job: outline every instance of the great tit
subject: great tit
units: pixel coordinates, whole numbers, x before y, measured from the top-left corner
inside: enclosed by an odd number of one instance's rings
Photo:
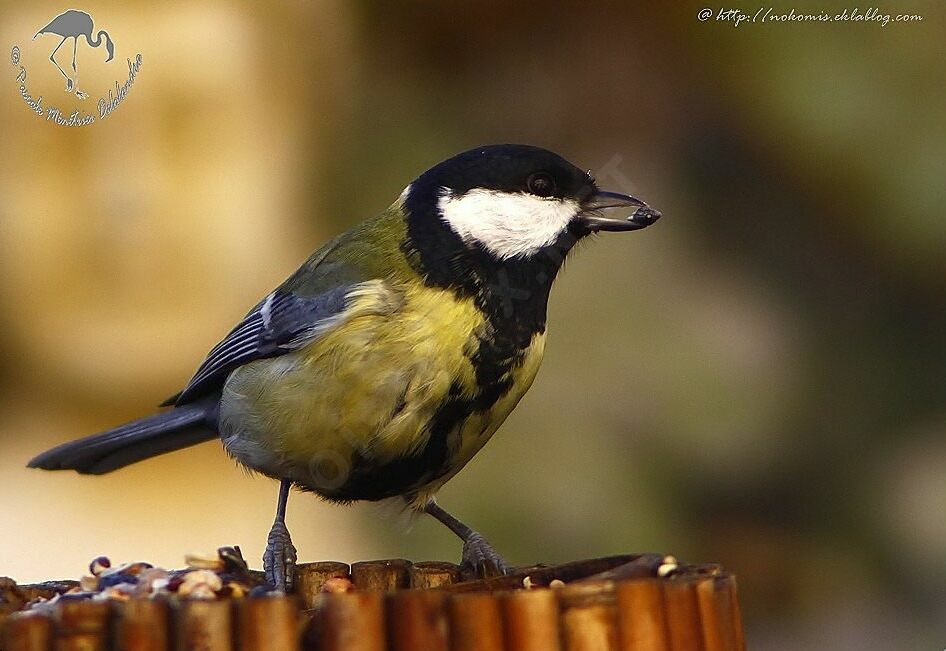
[[[463,540],[463,565],[480,572],[510,569],[484,538],[440,507],[433,497],[490,439],[532,384],[544,353],[548,293],[565,257],[580,239],[599,231],[634,231],[654,223],[661,215],[635,196],[600,190],[593,177],[554,153],[534,146],[504,144],[473,148],[436,165],[408,185],[390,207],[324,245],[274,291],[262,299],[208,355],[182,391],[162,404],[170,409],[46,451],[29,462],[29,467],[99,474],[220,436],[227,453],[245,466],[280,481],[277,511],[263,559],[267,579],[277,590],[291,588],[296,554],[284,521],[291,486],[343,503],[399,497],[413,510],[430,514]],[[622,216],[605,215],[609,209],[622,209]]]

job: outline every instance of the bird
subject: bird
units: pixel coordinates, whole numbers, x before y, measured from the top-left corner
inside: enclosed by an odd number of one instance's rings
[[[100,46],[104,35],[108,55],[106,63],[112,60],[114,53],[114,44],[105,30],[99,30],[94,41],[92,40],[93,24],[92,18],[88,13],[78,10],[70,9],[57,16],[35,34],[33,40],[42,34],[50,33],[62,36],[62,40],[50,55],[50,59],[66,80],[66,92],[73,92],[82,100],[89,96],[78,89],[78,78],[76,60],[78,38],[84,35],[89,46],[96,48]],[[54,58],[56,53],[69,37],[74,38],[74,48],[72,64],[73,78],[65,72]]]
[[[482,535],[444,509],[435,499],[437,491],[461,470],[492,436],[533,383],[544,354],[548,296],[557,273],[574,245],[596,232],[642,230],[662,215],[632,195],[600,189],[594,177],[549,150],[529,145],[499,144],[467,150],[429,168],[408,185],[389,207],[318,248],[292,275],[259,302],[208,354],[184,388],[162,404],[166,410],[44,452],[28,462],[30,467],[100,475],[151,457],[220,437],[226,452],[247,468],[279,481],[276,513],[263,557],[266,581],[273,590],[291,591],[297,554],[284,519],[291,488],[314,493],[332,502],[395,500],[411,512],[433,516],[462,540],[462,568],[484,577],[514,570]]]

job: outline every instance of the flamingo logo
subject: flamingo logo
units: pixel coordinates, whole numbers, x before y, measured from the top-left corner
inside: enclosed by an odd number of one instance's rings
[[[108,118],[128,97],[138,77],[142,64],[141,52],[126,57],[127,75],[124,80],[117,79],[100,91],[94,91],[99,97],[94,108],[85,101],[90,96],[80,88],[77,60],[79,41],[83,37],[88,47],[98,48],[104,45],[107,55],[105,62],[110,63],[115,55],[115,44],[107,31],[95,25],[89,13],[75,9],[69,9],[59,14],[37,31],[33,37],[34,42],[42,35],[56,35],[61,39],[47,57],[65,80],[66,97],[57,91],[56,97],[69,99],[61,102],[53,99],[46,101],[42,94],[37,95],[30,88],[34,80],[29,76],[26,63],[21,56],[25,54],[18,44],[14,44],[9,52],[17,87],[25,104],[30,110],[50,123],[64,127],[83,127]],[[60,50],[71,38],[73,49],[71,64],[65,63]],[[40,62],[45,55],[46,47],[39,43],[30,56],[35,55]],[[38,63],[48,72],[47,63]]]
[[[99,30],[94,40],[92,39],[93,27],[92,17],[86,12],[70,9],[57,16],[35,34],[33,40],[44,34],[54,34],[63,38],[52,52],[49,58],[66,80],[66,92],[75,94],[79,99],[86,99],[89,95],[78,88],[78,76],[76,58],[79,37],[84,36],[88,45],[97,49],[101,44],[104,36],[107,53],[106,63],[112,60],[114,53],[114,45],[106,30]],[[68,75],[56,60],[56,54],[68,38],[73,38],[72,76]]]

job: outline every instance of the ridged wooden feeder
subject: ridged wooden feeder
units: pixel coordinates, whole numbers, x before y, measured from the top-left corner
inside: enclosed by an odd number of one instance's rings
[[[70,582],[20,586],[0,578],[0,618],[2,649],[9,651],[105,651],[113,649],[135,651],[275,651],[305,649],[333,651],[742,651],[744,642],[734,577],[717,565],[686,565],[662,554],[639,554],[528,568],[510,576],[465,581],[456,565],[440,562],[411,562],[397,559],[353,563],[321,562],[298,565],[295,594],[202,600],[163,595],[120,601],[72,600],[61,598],[49,607],[18,611],[27,601],[67,590]]]

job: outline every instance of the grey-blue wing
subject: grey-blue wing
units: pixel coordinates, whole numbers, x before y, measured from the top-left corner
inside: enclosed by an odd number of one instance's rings
[[[345,310],[346,296],[353,288],[353,284],[334,288],[314,297],[302,297],[282,289],[277,289],[251,310],[241,322],[220,342],[211,351],[183,390],[163,404],[182,404],[220,387],[234,369],[253,360],[281,355],[303,345],[331,327]]]
[[[364,235],[382,219],[389,230],[403,220],[399,212],[388,211],[377,218],[365,222],[324,245],[275,291],[253,308],[246,316],[209,354],[182,392],[166,401],[164,405],[185,403],[219,389],[234,369],[253,360],[277,356],[301,347],[345,319],[346,299],[351,292],[368,283],[389,277],[395,261],[382,240]]]

